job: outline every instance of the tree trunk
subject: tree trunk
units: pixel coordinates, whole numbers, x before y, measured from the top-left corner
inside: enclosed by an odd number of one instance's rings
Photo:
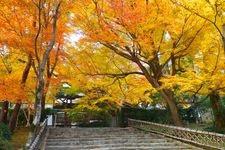
[[[162,72],[161,68],[159,64],[159,59],[157,58],[153,65],[152,62],[149,66],[152,71],[154,75],[155,76],[151,76],[145,66],[143,66],[138,58],[135,58],[134,61],[139,67],[142,71],[144,75],[151,85],[156,89],[160,87],[161,83],[159,82],[160,80],[161,75],[162,77]],[[178,111],[177,106],[174,100],[174,95],[172,91],[167,89],[162,89],[158,91],[163,95],[163,97],[168,106],[170,110],[173,121],[176,126],[183,126],[181,118]]]
[[[210,99],[211,105],[213,112],[215,122],[215,126],[218,130],[223,131],[225,131],[225,115],[223,111],[223,108],[221,103],[219,94],[214,92],[215,93],[212,93],[209,95]]]
[[[4,101],[2,104],[1,117],[1,122],[4,122],[2,123],[7,124],[8,119],[7,121],[8,109],[8,101]]]
[[[37,77],[37,84],[36,93],[35,104],[36,102],[35,114],[33,122],[34,125],[39,125],[40,123],[42,108],[42,102],[44,98],[45,94],[45,84],[44,73],[46,69],[47,62],[49,59],[50,53],[55,43],[56,37],[57,21],[58,17],[58,13],[61,2],[60,2],[54,6],[55,12],[55,13],[53,16],[53,21],[52,27],[53,25],[52,37],[49,44],[44,52],[42,57],[37,56],[39,55],[38,54],[36,50],[36,58],[38,58],[38,65],[37,72],[38,70]],[[37,50],[37,41],[40,31],[40,29],[37,34],[36,36],[35,43],[35,49]],[[41,21],[39,18],[39,29],[41,28]],[[40,19],[41,12],[40,8],[39,11],[39,17]],[[41,61],[40,57],[41,58],[43,59]]]
[[[46,117],[45,114],[45,107],[46,95],[44,95],[44,96],[41,103],[41,119],[44,119]]]
[[[42,120],[44,117],[47,117],[43,115],[46,115],[44,114],[45,108],[46,98],[46,94],[45,92],[41,103],[41,116]],[[50,84],[50,80],[49,80],[51,76],[48,76],[48,80],[47,80],[45,85],[46,93],[48,91]]]
[[[35,112],[35,116],[33,122],[34,125],[39,125],[41,120],[40,121],[41,117],[41,104],[40,103],[36,105]]]
[[[10,119],[9,125],[8,125],[11,132],[13,132],[16,126],[17,118],[20,110],[21,104],[22,103],[17,103],[16,102],[15,107],[11,116]]]
[[[160,92],[162,93],[164,99],[169,107],[172,119],[173,119],[175,125],[178,126],[183,126],[182,120],[179,113],[176,103],[174,100],[174,97],[172,91],[166,89],[162,89]]]
[[[39,83],[36,91],[35,106],[35,113],[33,123],[35,125],[39,125],[41,120],[41,115],[42,109],[41,111],[42,106],[41,108],[41,103],[44,97],[44,80],[43,73],[45,72],[41,71],[43,72],[40,72],[40,75],[38,79]]]

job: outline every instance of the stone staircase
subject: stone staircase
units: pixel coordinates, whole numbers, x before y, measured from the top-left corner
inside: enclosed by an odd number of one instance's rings
[[[42,148],[44,150],[182,150],[187,150],[194,149],[192,150],[201,149],[187,144],[178,141],[151,133],[138,130],[131,128],[49,128],[47,132],[46,138]]]

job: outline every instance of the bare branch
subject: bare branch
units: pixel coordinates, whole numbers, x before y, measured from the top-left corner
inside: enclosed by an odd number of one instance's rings
[[[39,36],[41,31],[41,23],[42,25],[41,20],[41,9],[42,11],[41,4],[41,0],[39,0],[39,3],[37,4],[33,1],[36,6],[37,6],[38,10],[38,29],[35,37],[34,42],[35,56],[38,63],[38,66],[40,66],[40,59],[38,53],[38,49],[37,45]]]
[[[83,73],[84,75],[95,76],[107,76],[112,78],[116,78],[114,77],[119,78],[123,78],[129,75],[145,75],[141,72],[125,72],[123,73]]]
[[[31,64],[34,71],[37,77],[39,74],[35,65],[34,59],[33,58],[31,63],[33,64]]]

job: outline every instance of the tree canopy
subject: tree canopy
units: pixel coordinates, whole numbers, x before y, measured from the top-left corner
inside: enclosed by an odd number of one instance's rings
[[[83,92],[85,96],[80,98],[78,107],[93,110],[117,110],[125,104],[136,105],[143,103],[152,104],[159,101],[153,95],[161,95],[164,104],[170,111],[174,124],[179,126],[183,125],[178,106],[181,101],[190,100],[190,97],[203,96],[209,99],[214,114],[215,124],[218,128],[225,128],[225,116],[223,112],[222,99],[225,93],[225,84],[224,80],[225,74],[225,27],[224,16],[225,2],[221,0],[116,0],[57,0],[53,1],[47,0],[23,0],[19,1],[11,0],[1,0],[0,5],[0,57],[0,100],[16,103],[31,103],[35,105],[35,115],[34,124],[39,124],[41,116],[45,103],[53,101],[60,90],[62,83],[67,82],[71,84],[71,91]]]

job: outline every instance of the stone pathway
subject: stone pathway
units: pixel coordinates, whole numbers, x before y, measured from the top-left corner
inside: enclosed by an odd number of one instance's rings
[[[138,130],[131,128],[48,128],[46,139],[44,143],[43,150],[182,150],[190,150],[192,149],[194,150],[201,149],[187,144],[151,133]]]

